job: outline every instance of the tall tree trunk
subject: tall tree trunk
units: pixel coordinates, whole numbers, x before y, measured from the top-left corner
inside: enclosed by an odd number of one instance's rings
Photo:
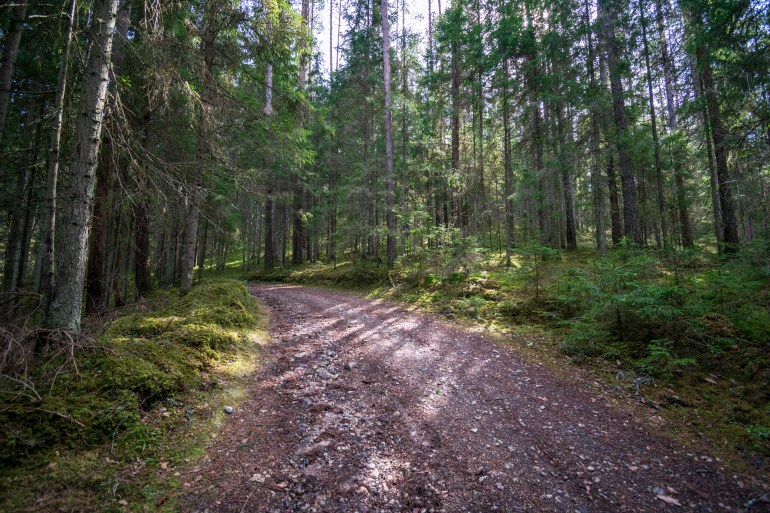
[[[666,104],[667,108],[669,134],[677,133],[678,127],[674,85],[675,81],[673,62],[670,55],[666,36],[662,0],[656,0],[656,17],[661,57],[664,75]],[[687,248],[694,246],[694,239],[687,201],[682,159],[680,149],[675,147],[672,154],[677,202],[677,209],[683,246]]]
[[[710,132],[713,144],[723,229],[723,240],[724,246],[723,251],[729,253],[737,251],[740,242],[735,211],[730,174],[728,166],[728,154],[729,150],[726,140],[726,130],[722,121],[720,107],[718,102],[710,64],[704,55],[696,56],[697,62],[701,68],[699,72],[706,102]]]
[[[556,106],[557,112],[557,127],[559,143],[559,163],[565,213],[565,223],[566,247],[569,251],[577,249],[577,240],[575,220],[574,199],[574,193],[571,180],[569,174],[569,166],[565,152],[565,147],[567,143],[565,132],[565,122],[564,118],[563,105],[560,104]]]
[[[503,124],[504,132],[503,143],[504,165],[504,188],[505,222],[506,258],[506,266],[511,267],[511,252],[514,242],[514,226],[512,196],[513,194],[513,177],[512,160],[511,137],[510,101],[508,88],[509,72],[509,65],[508,60],[506,57],[503,62],[503,112]]]
[[[386,165],[386,180],[387,184],[386,197],[387,218],[386,261],[388,266],[394,266],[397,252],[395,205],[395,185],[393,165],[392,109],[391,102],[391,79],[389,25],[389,9],[388,0],[382,0],[382,33],[383,41],[382,46],[384,70],[384,93],[385,115]]]
[[[265,271],[271,271],[275,264],[275,251],[274,228],[274,207],[273,200],[271,196],[271,191],[268,191],[264,206],[264,224],[265,228],[264,245],[264,267]]]
[[[27,0],[16,0],[12,7],[10,24],[5,34],[6,39],[0,64],[0,140],[2,140],[12,87],[12,79],[21,39],[24,27],[23,27],[26,16],[27,4]]]
[[[62,209],[61,224],[61,243],[57,249],[55,266],[56,278],[52,299],[45,319],[45,326],[62,328],[79,331],[80,323],[89,217],[93,199],[94,178],[101,137],[106,94],[109,81],[108,75],[116,18],[117,0],[95,0],[93,13],[91,43],[86,71],[84,75],[78,119],[76,125],[73,152],[63,196],[67,200]]]
[[[590,28],[590,13],[588,0],[585,0],[585,21],[588,52],[587,63],[589,76],[590,114],[590,143],[592,160],[591,165],[591,184],[593,196],[593,215],[594,219],[596,244],[603,258],[606,254],[606,237],[603,187],[600,170],[601,157],[600,148],[600,122],[601,118],[598,106],[598,91],[595,73],[595,59],[592,30]]]
[[[86,314],[94,313],[104,310],[107,305],[106,301],[108,282],[105,278],[105,254],[106,250],[108,222],[110,211],[108,203],[110,186],[114,169],[114,150],[110,136],[106,134],[102,139],[99,161],[96,170],[96,182],[88,248],[86,287]]]
[[[401,241],[402,251],[405,255],[407,251],[407,240],[409,232],[409,224],[406,220],[407,210],[408,180],[408,175],[407,171],[408,165],[408,146],[409,142],[408,121],[409,110],[408,105],[408,69],[406,53],[406,25],[405,8],[406,0],[402,0],[401,4],[401,21],[402,25],[401,44],[402,91],[402,100],[403,104],[402,115],[402,171],[400,207],[401,213],[404,218],[401,223]]]
[[[635,180],[631,159],[628,149],[628,120],[626,112],[620,65],[620,50],[616,35],[617,13],[612,0],[599,0],[600,16],[602,24],[602,39],[605,49],[610,78],[610,84],[613,101],[614,122],[617,134],[617,139],[615,145],[617,149],[621,174],[621,188],[623,199],[623,217],[624,235],[637,244],[641,246],[644,242],[639,224]]]
[[[132,205],[132,210],[134,229],[134,279],[136,299],[141,298],[152,289],[151,270],[150,229],[147,186],[147,178],[143,172],[137,178],[137,199]],[[145,149],[149,149],[150,141],[150,125],[152,117],[152,110],[147,104],[142,120],[142,144]]]
[[[305,236],[303,222],[304,186],[298,169],[294,179],[294,198],[292,212],[292,264],[297,265],[303,263],[304,259],[303,249],[305,244]],[[304,93],[306,87],[309,59],[306,53],[309,49],[302,49],[303,53],[300,57],[299,80],[299,88]],[[313,0],[302,0],[300,13],[303,26],[310,27],[310,2]],[[305,110],[304,106],[301,102],[298,108],[299,126],[300,129],[304,128],[305,122]]]
[[[452,216],[454,227],[459,228],[461,225],[461,206],[460,193],[457,183],[459,182],[460,170],[460,95],[461,77],[459,47],[459,43],[453,39],[451,46],[451,148],[452,207]]]
[[[76,6],[76,0],[70,0],[65,30],[64,44],[59,63],[60,67],[58,76],[57,89],[52,112],[53,116],[47,168],[45,206],[41,224],[40,277],[39,291],[42,297],[42,311],[47,312],[53,293],[55,237],[55,231],[57,212],[57,194],[61,136],[63,123],[65,97],[67,89],[68,65],[72,39],[74,14]]]
[[[660,151],[660,144],[658,134],[656,113],[654,103],[653,83],[651,72],[646,18],[644,10],[644,0],[639,0],[639,13],[642,27],[643,49],[645,63],[648,94],[648,99],[651,123],[651,130],[653,141],[655,172],[656,170],[656,186],[658,209],[658,213],[662,236],[662,245],[665,249],[668,244],[668,232],[665,208],[664,189]]]
[[[331,85],[332,79],[332,75],[334,71],[333,50],[333,24],[334,0],[329,0],[329,81]]]
[[[110,211],[108,203],[115,163],[117,157],[109,129],[117,126],[115,118],[117,114],[117,90],[105,113],[107,128],[103,133],[103,139],[97,168],[94,201],[89,239],[86,284],[86,313],[95,313],[108,307],[108,278],[105,274],[106,265],[104,257]],[[119,41],[114,46],[112,61],[113,74],[119,77],[124,63],[124,46],[130,22],[130,4],[122,0],[115,31]]]
[[[201,97],[197,140],[195,158],[195,173],[191,187],[191,191],[183,239],[183,247],[181,259],[181,273],[180,292],[184,294],[190,291],[193,285],[195,259],[203,180],[206,168],[209,142],[209,126],[213,97],[214,78],[213,73],[213,65],[215,50],[215,43],[218,33],[218,21],[220,5],[218,1],[210,0],[204,22],[206,25],[203,32],[201,49],[203,56],[203,75],[201,85]]]

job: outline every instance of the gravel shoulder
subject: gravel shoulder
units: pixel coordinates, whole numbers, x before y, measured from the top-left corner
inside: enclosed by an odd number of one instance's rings
[[[234,512],[314,511],[319,512],[453,512],[522,511],[559,512],[738,511],[755,494],[711,455],[695,453],[651,431],[650,424],[613,405],[605,390],[574,376],[560,376],[480,334],[466,331],[435,316],[409,313],[399,304],[370,300],[348,293],[296,286],[263,284],[250,287],[253,294],[270,308],[272,341],[265,352],[262,370],[255,374],[251,396],[234,411],[199,466],[182,475],[185,511]],[[770,511],[766,504],[756,504],[749,512]]]

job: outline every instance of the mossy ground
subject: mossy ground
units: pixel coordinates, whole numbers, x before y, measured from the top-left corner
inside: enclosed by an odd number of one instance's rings
[[[258,364],[260,346],[266,342],[265,320],[243,284],[233,279],[207,282],[181,298],[174,290],[159,291],[146,303],[140,303],[89,342],[78,345],[73,358],[53,351],[47,356],[41,356],[29,374],[27,387],[10,379],[2,380],[0,423],[0,511],[175,511],[174,496],[181,485],[176,474],[178,469],[196,462],[221,425],[224,405],[235,405],[244,396],[248,378]]]
[[[251,274],[252,279],[305,284],[356,290],[374,296],[386,296],[491,332],[503,333],[506,340],[548,365],[578,364],[603,377],[609,386],[625,390],[632,398],[638,390],[651,414],[664,419],[665,430],[688,441],[705,441],[737,466],[767,472],[770,447],[770,259],[766,246],[746,248],[741,255],[724,261],[705,252],[692,251],[663,255],[653,251],[614,250],[604,260],[589,252],[560,252],[545,248],[527,248],[515,252],[509,269],[502,254],[486,253],[461,271],[446,258],[436,256],[404,258],[392,269],[370,262],[345,262],[334,266],[320,263]]]

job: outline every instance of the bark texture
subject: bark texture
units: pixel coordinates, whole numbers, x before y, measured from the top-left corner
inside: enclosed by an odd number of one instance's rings
[[[118,0],[95,0],[92,25],[91,47],[83,83],[74,140],[73,153],[64,185],[60,227],[61,243],[57,249],[55,267],[55,284],[50,304],[46,313],[45,326],[53,328],[62,328],[78,331],[80,327],[83,285],[86,267],[86,251],[90,213],[93,201],[95,174],[100,144],[106,95],[109,78],[108,72],[110,63]]]

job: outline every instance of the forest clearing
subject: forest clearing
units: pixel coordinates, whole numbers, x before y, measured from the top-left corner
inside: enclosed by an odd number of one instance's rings
[[[11,0],[0,3],[0,118],[0,511],[336,511],[429,513],[463,511],[770,511],[770,5],[767,0],[443,0]]]

